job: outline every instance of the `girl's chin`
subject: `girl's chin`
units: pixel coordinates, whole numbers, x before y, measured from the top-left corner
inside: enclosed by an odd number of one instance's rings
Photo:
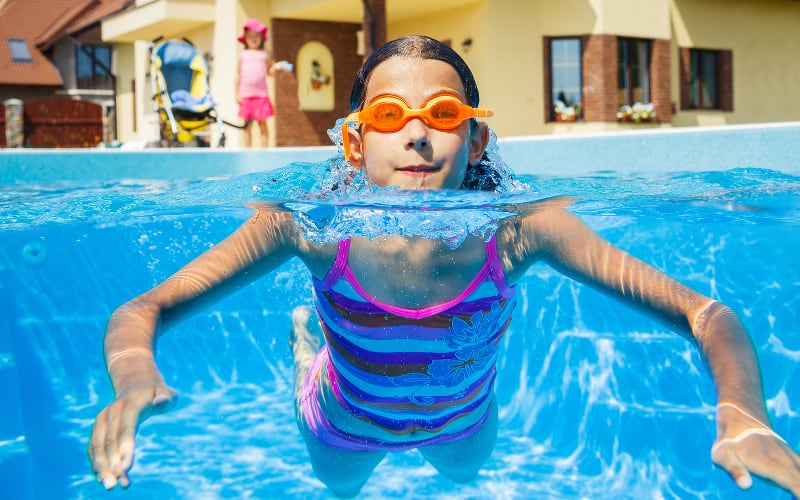
[[[404,189],[443,189],[445,180],[440,171],[403,171],[399,177],[394,177],[397,181],[396,185],[400,186]]]

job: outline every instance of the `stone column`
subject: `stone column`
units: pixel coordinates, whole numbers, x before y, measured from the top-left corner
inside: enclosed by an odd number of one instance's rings
[[[11,148],[20,147],[24,147],[24,131],[23,108],[23,101],[18,99],[9,99],[4,101],[6,126],[5,135],[6,133],[6,147]]]

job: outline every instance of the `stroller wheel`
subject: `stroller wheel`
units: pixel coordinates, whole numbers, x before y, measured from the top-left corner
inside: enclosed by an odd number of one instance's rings
[[[224,133],[220,135],[218,143],[218,147],[223,148],[225,145],[226,141],[226,137]]]

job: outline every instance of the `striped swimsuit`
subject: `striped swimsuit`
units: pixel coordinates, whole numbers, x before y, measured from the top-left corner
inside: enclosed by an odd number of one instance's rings
[[[508,286],[497,255],[495,237],[486,244],[487,260],[465,290],[455,298],[444,303],[420,309],[407,309],[379,302],[367,294],[347,264],[350,240],[340,242],[336,260],[324,280],[313,279],[316,305],[326,343],[317,355],[305,379],[300,409],[311,432],[322,442],[331,447],[354,451],[397,451],[462,439],[481,428],[492,400],[499,341],[509,324],[515,303],[515,288]],[[327,417],[343,410],[358,418],[356,429],[339,429]]]

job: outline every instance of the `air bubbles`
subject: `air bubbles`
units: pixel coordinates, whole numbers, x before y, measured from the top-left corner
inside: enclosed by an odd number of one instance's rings
[[[46,257],[46,250],[44,245],[40,242],[32,242],[25,245],[22,250],[22,255],[25,262],[31,265],[38,265],[42,263]]]

